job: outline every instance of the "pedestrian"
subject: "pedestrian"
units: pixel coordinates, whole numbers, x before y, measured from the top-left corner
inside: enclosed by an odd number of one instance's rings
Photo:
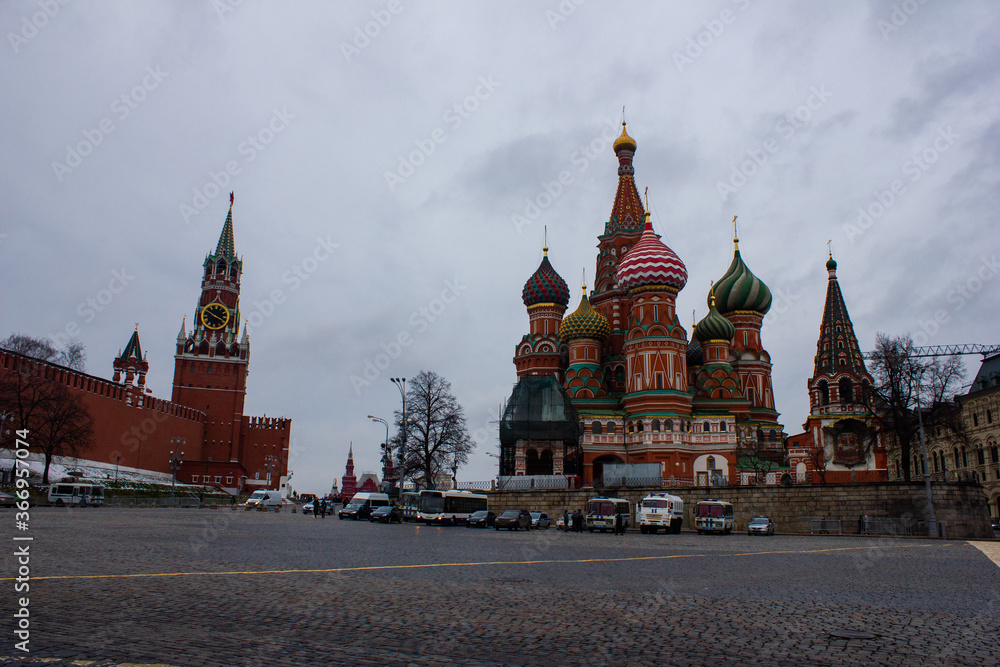
[[[625,535],[624,526],[624,521],[623,516],[620,512],[616,512],[615,517],[615,535]]]
[[[863,516],[859,515],[858,519],[857,530],[857,534],[861,535],[863,532],[864,525],[863,524]]]
[[[573,520],[574,532],[583,532],[583,516],[580,509],[574,511]]]
[[[320,501],[320,507],[321,517],[325,519],[325,517],[327,513],[327,507],[326,500],[324,499]]]
[[[320,503],[319,499],[312,500],[312,514],[314,518],[318,518],[320,509]]]
[[[869,516],[864,514],[863,521],[863,531],[865,535],[869,534],[870,527]]]
[[[564,509],[563,520],[563,529],[568,532],[570,529],[570,516],[568,510]]]

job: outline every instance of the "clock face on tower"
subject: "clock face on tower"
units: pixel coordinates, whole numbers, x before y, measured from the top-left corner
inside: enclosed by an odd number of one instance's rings
[[[201,320],[205,327],[211,330],[216,330],[221,329],[226,326],[229,320],[229,310],[223,304],[215,302],[204,307],[201,312]]]

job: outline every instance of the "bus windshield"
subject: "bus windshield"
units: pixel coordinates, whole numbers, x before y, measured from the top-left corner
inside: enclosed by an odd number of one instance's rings
[[[665,500],[645,500],[641,503],[643,507],[652,508],[667,508],[669,503]]]
[[[432,513],[440,513],[444,511],[445,507],[445,501],[444,497],[437,495],[423,495],[421,498],[421,511]]]
[[[697,510],[697,517],[724,517],[724,508],[720,505],[698,505]]]

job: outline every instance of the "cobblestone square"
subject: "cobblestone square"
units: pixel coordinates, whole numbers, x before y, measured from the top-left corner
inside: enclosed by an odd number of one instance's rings
[[[116,510],[35,508],[31,520],[30,654],[15,650],[10,618],[22,593],[14,593],[17,559],[5,558],[3,664],[68,664],[259,665],[997,665],[1000,661],[1000,569],[982,550],[966,542],[856,537],[646,535],[568,534],[554,530],[514,532],[316,519],[302,514],[186,509]],[[837,637],[844,631],[875,635],[867,639]]]

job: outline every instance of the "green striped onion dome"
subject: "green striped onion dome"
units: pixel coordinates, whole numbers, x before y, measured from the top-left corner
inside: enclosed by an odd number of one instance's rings
[[[732,263],[724,276],[715,283],[714,290],[718,311],[724,315],[737,311],[750,311],[765,315],[771,307],[772,295],[766,285],[750,271],[743,261],[737,245]]]
[[[715,340],[722,340],[731,341],[735,335],[735,327],[717,310],[714,297],[710,295],[710,306],[709,313],[697,324],[693,335],[702,343]]]
[[[539,267],[526,283],[522,292],[522,300],[527,307],[545,303],[554,303],[566,307],[569,301],[569,290],[567,284],[555,271],[550,263],[546,252]]]
[[[572,313],[562,320],[559,331],[561,339],[566,342],[576,339],[589,339],[604,341],[610,336],[611,330],[608,320],[602,315],[593,309],[584,291],[579,307]]]
[[[695,329],[693,333],[691,341],[688,344],[686,353],[687,357],[687,364],[689,368],[701,366],[703,363],[703,349],[700,343],[697,339],[697,329]]]

